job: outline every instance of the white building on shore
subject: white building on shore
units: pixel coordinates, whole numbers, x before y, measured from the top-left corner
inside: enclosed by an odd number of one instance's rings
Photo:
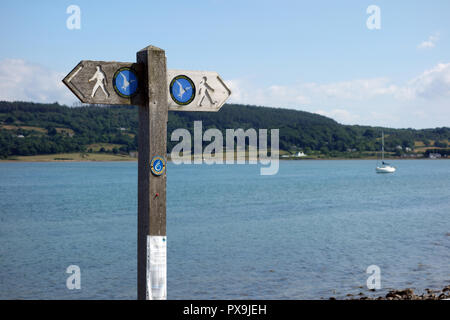
[[[297,152],[294,156],[297,157],[306,157],[307,155],[302,151]]]

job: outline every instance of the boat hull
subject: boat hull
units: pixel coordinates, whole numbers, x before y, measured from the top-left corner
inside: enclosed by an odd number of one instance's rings
[[[393,173],[397,170],[396,169],[395,167],[386,166],[384,167],[377,167],[376,170],[377,173]]]

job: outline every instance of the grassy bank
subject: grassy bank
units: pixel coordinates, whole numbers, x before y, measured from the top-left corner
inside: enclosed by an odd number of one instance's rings
[[[65,153],[28,156],[13,156],[6,159],[0,159],[0,162],[79,162],[83,162],[96,161],[100,162],[117,161],[137,161],[137,158],[128,155],[107,153],[97,153]],[[353,157],[338,157],[314,156],[312,157],[300,157],[280,158],[280,160],[285,161],[319,160],[377,160],[377,157],[373,156]],[[428,160],[428,158],[410,158],[390,157],[385,159],[388,161],[409,160]],[[247,161],[249,160],[248,154],[244,155],[234,155],[235,162],[239,159]],[[205,160],[213,159],[207,156],[202,159]],[[223,158],[224,164],[226,159],[226,155],[224,153]],[[194,161],[194,157],[191,155],[191,161]],[[450,158],[442,158],[442,160],[448,159]],[[170,155],[168,161],[171,161]],[[256,158],[252,160],[258,161]]]
[[[62,153],[60,154],[39,155],[31,156],[17,156],[11,157],[5,160],[0,160],[0,162],[63,162],[98,161],[135,161],[138,159],[125,155],[118,155],[102,153]]]

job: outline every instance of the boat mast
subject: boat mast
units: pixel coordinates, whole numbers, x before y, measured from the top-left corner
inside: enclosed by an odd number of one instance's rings
[[[382,131],[382,163],[384,160],[384,131]]]

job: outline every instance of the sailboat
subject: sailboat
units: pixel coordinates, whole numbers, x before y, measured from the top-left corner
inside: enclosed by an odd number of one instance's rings
[[[382,132],[382,159],[381,166],[378,166],[377,164],[376,171],[378,173],[394,173],[396,170],[396,168],[388,163],[384,162],[384,132]]]

